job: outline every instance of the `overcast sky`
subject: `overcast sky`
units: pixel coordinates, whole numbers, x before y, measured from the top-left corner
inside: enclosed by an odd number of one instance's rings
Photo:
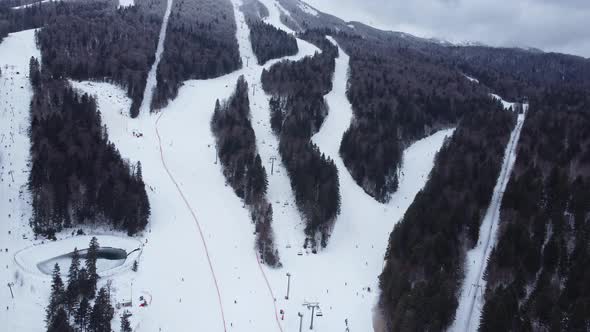
[[[515,46],[536,47],[544,50],[575,54],[590,58],[590,0],[303,0],[320,10],[337,16],[348,21],[356,20],[382,29],[407,32],[422,37],[436,37],[454,42],[467,41],[478,41],[494,46]]]

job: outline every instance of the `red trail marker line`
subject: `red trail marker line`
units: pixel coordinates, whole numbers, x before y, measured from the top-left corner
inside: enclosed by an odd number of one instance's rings
[[[274,311],[275,315],[275,319],[277,323],[277,325],[280,331],[283,332],[283,330],[278,316],[278,312],[276,304],[276,299],[273,292],[267,277],[261,264],[260,265],[260,260],[257,252],[256,255],[256,260],[262,274],[266,283],[268,289],[273,301]]]
[[[219,305],[220,310],[222,318],[224,331],[227,331],[227,329],[224,312],[221,296],[220,290],[216,276],[214,271],[212,262],[210,257],[208,248],[204,237],[202,229],[194,211],[192,207],[186,198],[182,190],[168,168],[165,160],[162,145],[161,139],[158,128],[158,124],[163,114],[161,112],[156,121],[155,126],[156,133],[158,140],[160,154],[160,158],[162,162],[164,168],[169,177],[176,187],[186,206],[190,212],[197,226],[206,255],[212,277],[214,281],[217,293]]]

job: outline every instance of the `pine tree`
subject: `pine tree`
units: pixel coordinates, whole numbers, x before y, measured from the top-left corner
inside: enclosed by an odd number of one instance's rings
[[[129,317],[132,315],[127,311],[126,311],[122,314],[121,319],[121,332],[132,332],[131,323],[130,325]]]
[[[103,286],[99,291],[94,306],[90,315],[89,326],[89,332],[111,332],[111,321],[114,315],[114,310],[110,302],[110,297],[108,291]]]
[[[35,89],[39,86],[41,80],[40,67],[38,60],[34,57],[30,57],[29,70],[29,77],[31,84]]]
[[[97,238],[93,237],[90,242],[85,264],[86,266],[88,294],[90,298],[94,298],[96,291],[98,276],[96,268],[96,263],[98,258],[98,254],[99,244]]]
[[[87,329],[89,318],[90,305],[87,297],[83,296],[81,301],[75,314],[75,322],[82,331],[86,331]]]
[[[68,308],[68,312],[71,314],[76,305],[80,293],[81,293],[79,276],[80,266],[80,256],[76,247],[73,252],[72,261],[69,269],[68,276],[68,283],[66,293],[66,303]]]
[[[82,267],[79,271],[78,276],[78,286],[80,291],[80,295],[87,297],[90,297],[90,290],[88,284],[88,274],[86,268]]]
[[[61,276],[59,265],[56,262],[52,275],[52,287],[49,304],[46,310],[46,323],[48,324],[48,328],[54,324],[54,320],[59,310],[63,307],[65,294],[64,289],[64,285]]]
[[[57,311],[51,322],[48,327],[47,331],[50,332],[74,332],[74,330],[69,323],[66,311],[63,307],[60,307]]]

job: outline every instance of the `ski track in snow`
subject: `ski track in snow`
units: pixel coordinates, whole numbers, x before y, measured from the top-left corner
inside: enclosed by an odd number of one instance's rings
[[[220,311],[223,323],[223,327],[224,331],[227,331],[227,326],[224,313],[223,305],[217,279],[214,270],[209,253],[205,238],[204,238],[202,229],[194,211],[176,180],[168,168],[166,163],[162,145],[162,141],[158,129],[158,123],[164,113],[161,113],[158,117],[156,121],[155,128],[156,135],[158,139],[158,143],[160,154],[160,158],[163,166],[170,179],[174,184],[177,190],[195,222],[197,226],[199,233],[200,238],[204,248],[210,270],[215,286],[217,293],[219,303]]]
[[[157,84],[157,71],[164,49],[166,34],[168,26],[168,23],[171,11],[173,0],[167,0],[167,6],[164,15],[161,27],[155,56],[155,60],[148,74],[142,102],[140,109],[140,114],[148,114],[151,110],[151,103],[153,99],[153,94]],[[125,4],[129,4],[126,1]]]
[[[269,16],[264,19],[265,22],[274,26],[289,33],[296,33],[290,28],[283,23],[280,18],[282,14],[290,16],[290,13],[283,8],[276,0],[257,0],[260,2],[267,8],[269,12]],[[239,11],[239,8],[234,10]]]
[[[467,252],[465,266],[466,274],[462,284],[456,316],[454,321],[449,330],[454,332],[477,331],[484,303],[482,294],[486,286],[486,282],[483,277],[491,251],[496,244],[496,238],[499,225],[501,204],[516,158],[518,142],[528,107],[525,103],[524,107],[525,113],[519,114],[515,127],[512,132],[504,154],[503,164],[495,187],[490,205],[487,210],[479,230],[479,241],[477,246]],[[496,95],[490,95],[495,99],[500,100],[506,109],[514,108],[514,103],[507,102]]]

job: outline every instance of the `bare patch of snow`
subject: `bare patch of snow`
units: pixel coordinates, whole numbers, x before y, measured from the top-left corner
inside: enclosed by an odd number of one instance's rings
[[[119,0],[119,7],[127,7],[134,6],[135,4],[134,0]]]

